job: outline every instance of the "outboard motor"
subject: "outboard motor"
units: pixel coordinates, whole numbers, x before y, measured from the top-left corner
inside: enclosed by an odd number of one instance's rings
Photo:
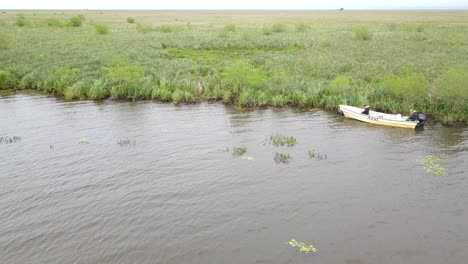
[[[417,127],[423,127],[426,121],[426,115],[422,113],[418,115],[418,122]]]

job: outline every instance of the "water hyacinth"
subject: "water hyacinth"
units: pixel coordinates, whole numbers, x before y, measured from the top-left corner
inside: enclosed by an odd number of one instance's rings
[[[296,241],[297,240],[293,239],[287,243],[292,247],[298,247],[300,250],[300,252],[308,253],[313,252],[313,253],[317,252],[317,249],[312,245],[307,246],[305,243]]]
[[[276,147],[283,146],[292,147],[296,145],[297,143],[297,139],[292,136],[286,136],[279,133],[278,133],[271,135],[267,136],[266,140],[267,142],[268,143]]]
[[[81,139],[80,143],[83,144],[90,144],[90,140],[87,138],[85,137]]]
[[[446,173],[446,169],[442,167],[439,163],[440,157],[438,157],[433,155],[429,155],[425,157],[420,161],[424,166],[424,168],[427,173],[432,174],[437,176],[441,176],[445,174]]]
[[[17,142],[21,141],[21,137],[19,136],[12,136],[14,137],[7,136],[3,136],[1,137],[0,138],[0,143],[8,144]]]
[[[123,139],[118,139],[117,142],[118,145],[123,146],[135,145],[136,143],[136,141],[135,140],[131,140],[127,138],[121,138]]]
[[[277,163],[282,163],[284,164],[289,163],[292,157],[291,156],[289,153],[285,153],[275,152],[274,155],[274,161]]]
[[[247,151],[246,147],[244,146],[236,146],[234,147],[233,148],[233,155],[236,156],[240,156],[244,155]]]

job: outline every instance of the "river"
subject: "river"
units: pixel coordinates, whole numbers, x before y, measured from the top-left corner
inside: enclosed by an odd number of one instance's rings
[[[21,136],[21,141],[0,145],[0,263],[262,263],[393,263],[466,263],[468,256],[468,129],[446,127],[430,123],[421,131],[376,126],[347,119],[339,115],[318,110],[264,109],[243,112],[220,104],[175,105],[150,102],[68,102],[42,95],[11,95],[0,97],[0,136]],[[274,147],[264,139],[271,133],[279,133],[297,138],[297,145],[293,147]],[[446,172],[440,176],[428,173],[420,161],[427,155],[441,156],[440,165]],[[292,239],[314,246],[318,252],[305,254],[287,244]],[[275,151],[289,153],[292,157],[288,164],[276,163],[273,158]],[[233,156],[233,146],[244,146],[248,149],[244,158]],[[322,160],[308,157],[309,149],[327,156]],[[118,139],[128,139],[130,144],[117,145]]]

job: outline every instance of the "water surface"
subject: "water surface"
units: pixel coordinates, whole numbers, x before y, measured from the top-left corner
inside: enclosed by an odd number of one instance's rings
[[[0,263],[348,263],[465,263],[468,258],[468,189],[467,168],[468,130],[464,128],[450,128],[429,124],[423,131],[373,126],[321,111],[263,110],[241,112],[219,104],[208,104],[176,106],[151,102],[65,102],[46,96],[14,95],[0,97],[0,136],[22,136],[21,142],[0,145]],[[441,165],[448,171],[444,176],[429,175],[418,161],[426,155],[442,155]],[[299,144],[292,148],[278,148],[264,143],[266,135],[278,132],[296,137]],[[314,254],[304,254],[286,244],[292,238],[315,246],[319,250]],[[253,160],[243,159],[222,151],[222,147],[247,146],[247,153]],[[274,151],[285,151],[293,157],[289,164],[276,164],[273,159]],[[311,148],[328,156],[326,160],[309,159],[307,152]],[[136,140],[134,145],[121,146],[116,143],[121,137]],[[90,144],[79,144],[83,137],[89,138]]]

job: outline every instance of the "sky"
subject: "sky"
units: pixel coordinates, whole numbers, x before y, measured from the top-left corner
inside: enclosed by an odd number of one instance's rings
[[[157,9],[199,9],[203,10],[210,9],[263,9],[267,10],[284,9],[337,9],[341,8],[348,9],[468,9],[468,0],[355,0],[351,1],[341,0],[124,0],[23,0],[2,0],[0,3],[0,9]]]

